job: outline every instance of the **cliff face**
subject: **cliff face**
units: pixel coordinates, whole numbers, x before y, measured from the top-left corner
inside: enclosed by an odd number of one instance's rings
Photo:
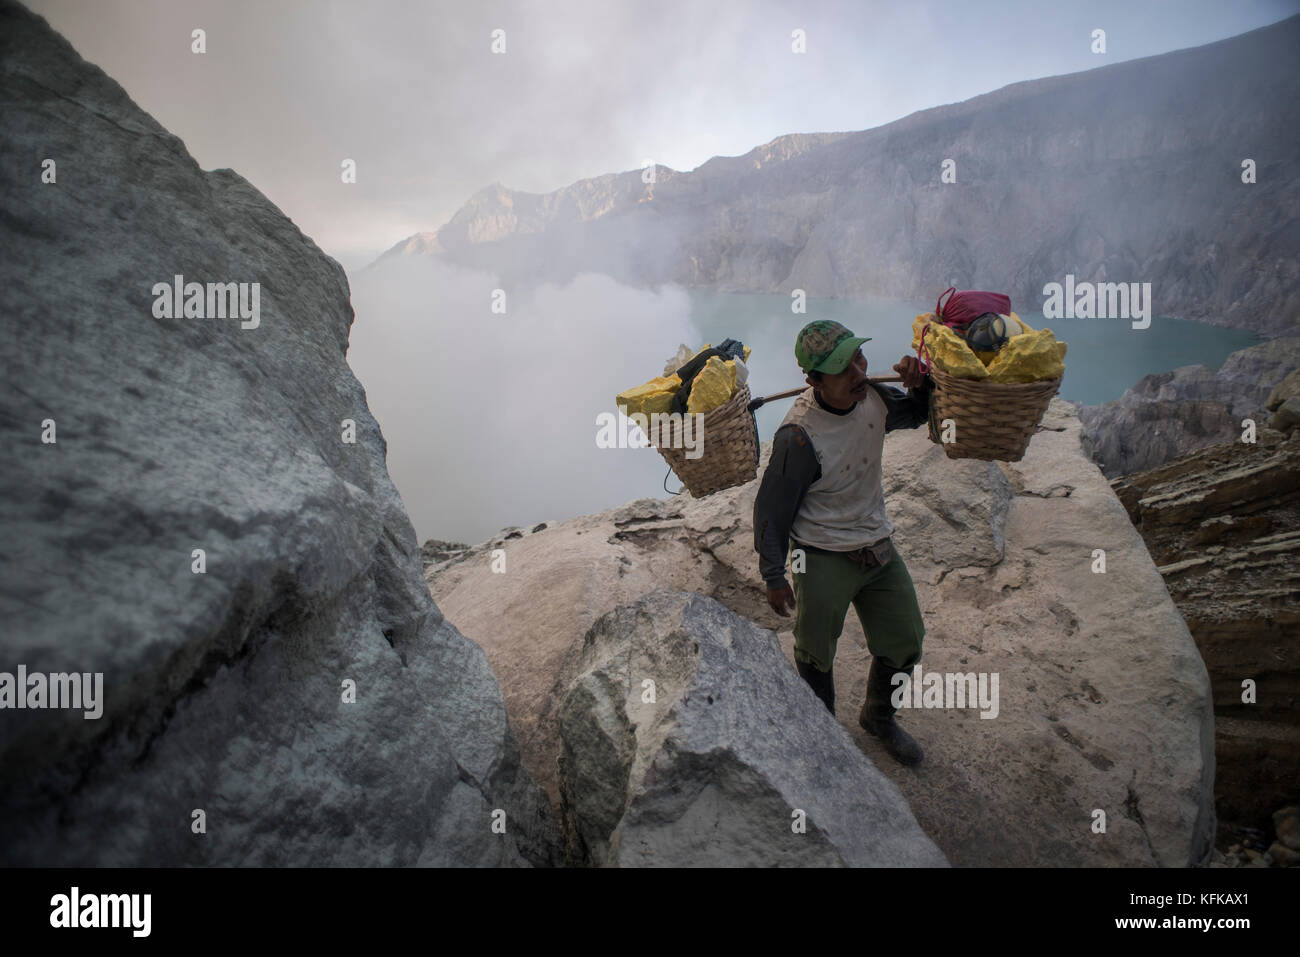
[[[1154,469],[1194,450],[1239,440],[1244,419],[1252,418],[1260,430],[1272,420],[1272,392],[1300,367],[1300,337],[1291,336],[1253,346],[1230,355],[1216,373],[1203,366],[1189,366],[1146,376],[1116,401],[1079,408],[1087,448],[1108,478]]]
[[[1300,322],[1300,112],[1300,75],[1291,66],[1300,38],[1300,16],[1219,43],[1075,74],[1023,82],[958,104],[930,109],[866,132],[784,136],[741,157],[717,157],[686,174],[657,166],[655,183],[643,183],[641,170],[587,179],[546,195],[520,193],[495,184],[475,195],[435,236],[412,244],[456,262],[492,270],[508,281],[566,280],[579,271],[601,271],[635,286],[671,282],[726,291],[783,292],[800,287],[813,296],[875,295],[931,299],[947,286],[1003,290],[1026,308],[1044,303],[1043,285],[1064,280],[1152,283],[1153,312],[1281,335]],[[956,184],[940,183],[941,162],[955,160]],[[1256,163],[1256,183],[1241,182],[1244,159]]]
[[[413,529],[385,469],[385,443],[345,359],[352,313],[345,274],[260,193],[230,169],[204,173],[173,137],[35,16],[9,0],[0,0],[0,93],[6,132],[0,143],[0,307],[6,330],[0,341],[0,423],[7,451],[0,479],[0,639],[6,673],[101,675],[97,717],[29,692],[25,709],[0,712],[0,863],[7,865],[282,865],[519,864],[556,862],[557,836],[544,797],[522,768],[497,684],[481,650],[447,623],[428,595]],[[491,827],[499,808],[506,833]]]
[[[1214,724],[1207,673],[1191,637],[1123,506],[1081,448],[1079,421],[1068,404],[1055,399],[1021,463],[950,461],[922,430],[889,433],[884,450],[884,482],[896,546],[912,574],[926,626],[924,673],[1000,675],[1000,702],[996,715],[967,708],[924,708],[901,711],[899,720],[926,750],[926,762],[916,770],[899,767],[856,723],[870,659],[856,615],[848,614],[835,665],[839,722],[859,750],[901,789],[922,829],[955,866],[1184,866],[1206,860],[1214,833]],[[527,765],[559,807],[566,779],[583,777],[569,755],[563,703],[583,685],[596,619],[662,588],[701,593],[778,634],[793,677],[791,622],[768,609],[753,547],[752,511],[759,480],[702,498],[647,499],[524,533],[510,531],[426,569],[431,591],[448,616],[484,649],[498,674]],[[807,694],[812,714],[785,715],[776,725],[828,717]],[[1091,831],[1097,808],[1105,812],[1105,836]],[[492,570],[497,548],[505,555],[505,574]],[[658,708],[676,707],[665,690]]]
[[[1112,483],[1148,547],[1207,664],[1215,699],[1218,773],[1215,791],[1221,816],[1231,821],[1264,827],[1272,810],[1298,798],[1296,772],[1300,765],[1300,571],[1300,433],[1287,438],[1275,431],[1262,430],[1255,444],[1232,442],[1200,449],[1157,468],[1117,479]]]

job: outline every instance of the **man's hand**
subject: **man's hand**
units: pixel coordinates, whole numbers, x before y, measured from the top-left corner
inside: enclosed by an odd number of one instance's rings
[[[919,387],[924,384],[926,376],[920,370],[915,355],[909,355],[902,358],[893,368],[900,376],[904,387],[909,389]]]
[[[795,611],[795,600],[793,591],[789,584],[776,588],[767,588],[766,595],[769,606],[781,617],[789,617],[791,611]]]

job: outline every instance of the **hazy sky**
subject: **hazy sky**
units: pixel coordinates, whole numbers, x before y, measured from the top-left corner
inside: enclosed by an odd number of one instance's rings
[[[429,537],[478,542],[504,526],[564,518],[663,493],[664,463],[652,449],[598,449],[596,416],[614,409],[614,395],[657,374],[681,342],[697,349],[705,343],[684,290],[638,290],[594,274],[514,294],[507,315],[489,314],[496,277],[422,259],[398,260],[362,274],[359,268],[412,232],[437,229],[476,191],[494,182],[542,193],[594,175],[639,168],[648,160],[686,171],[717,155],[738,155],[785,133],[867,129],[931,106],[954,102],[1021,80],[1070,72],[1214,41],[1277,21],[1295,12],[1296,2],[912,3],[645,2],[542,0],[521,3],[305,0],[31,0],[31,5],[183,142],[204,168],[233,167],[350,271],[354,321],[348,357],[388,442],[388,467],[422,541]],[[759,377],[776,389],[799,384],[788,371]],[[191,53],[191,30],[206,30],[207,53]],[[1106,55],[1090,53],[1091,32],[1106,30]],[[358,163],[355,186],[339,178],[344,158]],[[805,30],[808,53],[791,53],[791,32]],[[491,53],[492,30],[505,30],[506,53]],[[778,356],[771,348],[754,359],[756,373]],[[755,338],[751,322],[729,334]],[[784,315],[790,336],[803,319]],[[792,372],[792,352],[778,353]]]
[[[522,2],[391,0],[28,0],[81,54],[122,84],[135,101],[180,138],[204,168],[231,167],[247,178],[351,272],[414,231],[437,229],[476,191],[493,182],[542,193],[590,176],[642,167],[647,158],[679,170],[693,169],[714,155],[739,155],[784,133],[867,129],[927,107],[963,100],[1019,80],[1071,72],[1223,39],[1282,19],[1300,10],[1300,0],[1106,0],[1102,2],[775,2],[771,0],[530,0]],[[340,163],[347,157],[357,162],[357,184],[341,183]],[[1107,54],[1089,52],[1094,28],[1106,30]],[[207,53],[191,53],[191,30],[206,30]],[[805,30],[807,53],[791,53],[791,32]],[[505,30],[506,54],[491,53],[491,32]]]

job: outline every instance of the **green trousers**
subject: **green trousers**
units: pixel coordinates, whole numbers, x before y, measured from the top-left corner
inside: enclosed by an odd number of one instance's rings
[[[807,550],[805,572],[792,574],[797,609],[795,627],[795,658],[824,672],[831,669],[849,605],[853,605],[861,622],[870,653],[895,669],[911,669],[921,660],[924,626],[910,574],[897,550],[887,565],[864,568],[848,557]]]

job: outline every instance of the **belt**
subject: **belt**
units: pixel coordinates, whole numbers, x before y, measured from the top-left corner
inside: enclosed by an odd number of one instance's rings
[[[863,568],[883,566],[889,563],[893,556],[893,549],[891,539],[887,537],[874,543],[849,551],[836,551],[800,543],[797,545],[807,551],[836,556],[845,556]]]

